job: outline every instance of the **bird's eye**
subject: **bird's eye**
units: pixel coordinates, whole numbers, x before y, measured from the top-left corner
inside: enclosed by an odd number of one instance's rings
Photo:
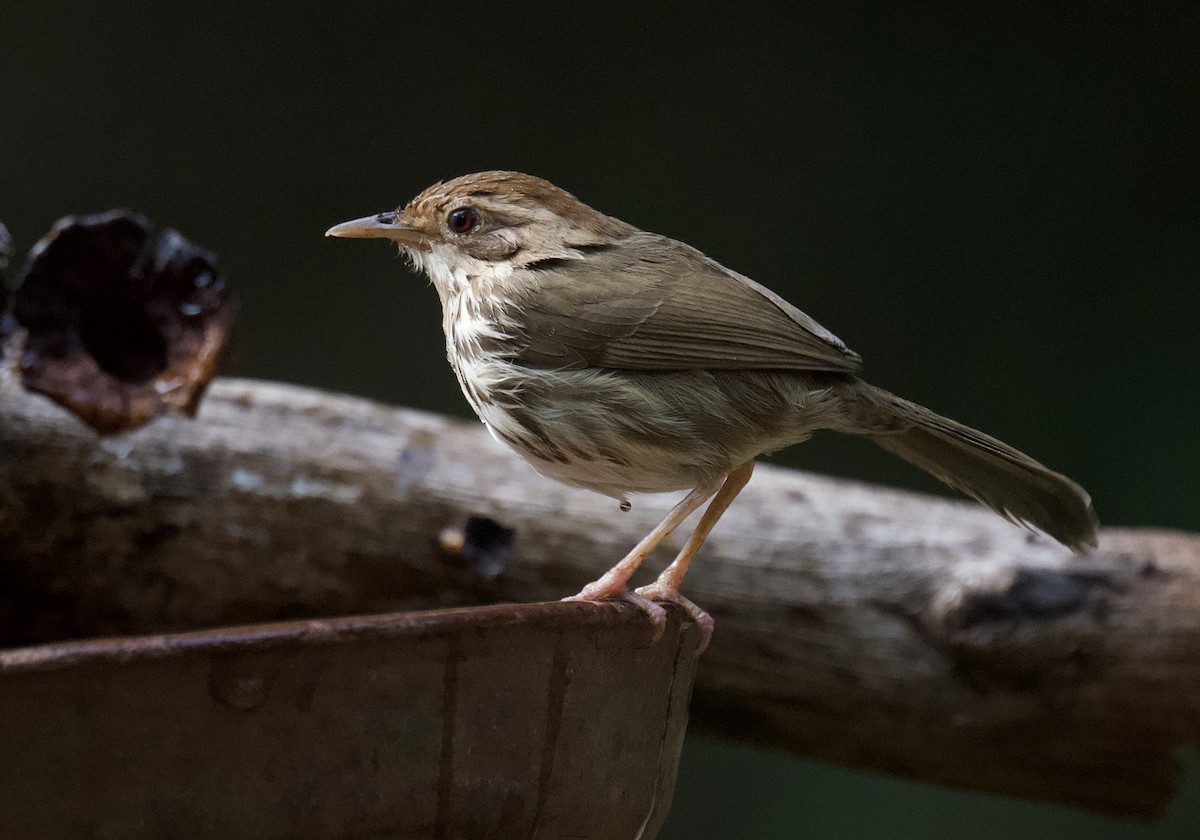
[[[464,206],[454,210],[447,216],[447,227],[453,234],[466,234],[478,226],[480,219],[479,212],[474,207]]]

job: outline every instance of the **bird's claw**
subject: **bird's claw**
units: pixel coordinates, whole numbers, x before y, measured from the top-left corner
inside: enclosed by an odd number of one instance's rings
[[[631,591],[623,584],[614,585],[601,579],[585,586],[578,594],[562,599],[567,602],[624,601],[638,608],[648,616],[654,628],[654,635],[650,644],[658,643],[665,631],[667,614],[661,602],[670,602],[682,607],[701,632],[701,640],[695,655],[703,654],[711,640],[715,621],[707,612],[685,597],[676,589],[658,582]]]
[[[623,586],[619,588],[598,586],[599,581],[586,586],[578,594],[561,599],[566,602],[623,601],[629,603],[644,612],[650,620],[653,628],[653,635],[650,644],[655,644],[661,639],[665,631],[667,616],[664,607],[650,599]]]
[[[703,653],[710,643],[715,622],[711,615],[681,594],[677,589],[656,582],[639,588],[632,594],[651,602],[669,602],[674,603],[682,607],[701,632],[701,640],[696,652],[697,656]],[[663,608],[655,603],[659,610]]]

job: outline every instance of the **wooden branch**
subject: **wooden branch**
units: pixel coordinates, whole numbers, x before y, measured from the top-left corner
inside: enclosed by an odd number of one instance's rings
[[[687,582],[687,594],[714,614],[717,632],[697,676],[692,718],[697,730],[841,763],[979,791],[1067,804],[1114,815],[1149,817],[1161,812],[1176,788],[1176,748],[1200,744],[1200,536],[1158,531],[1104,530],[1099,552],[1082,559],[1013,527],[977,506],[763,467],[712,535]],[[550,483],[494,443],[478,425],[282,385],[233,380],[216,382],[195,420],[165,419],[118,439],[99,440],[76,420],[0,376],[0,600],[0,626],[11,645],[81,634],[146,632],[283,618],[488,602],[553,600],[575,591],[625,552],[662,515],[671,498],[641,498],[623,515],[609,499]],[[678,542],[663,547],[654,566],[666,561]]]

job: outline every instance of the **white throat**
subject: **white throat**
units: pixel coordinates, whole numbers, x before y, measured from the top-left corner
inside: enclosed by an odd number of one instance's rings
[[[481,260],[471,257],[452,245],[437,243],[427,251],[407,249],[408,255],[416,267],[425,272],[438,292],[444,310],[450,308],[451,302],[460,296],[479,297],[487,294],[494,285],[506,282],[513,276],[513,266],[505,261],[496,262]]]

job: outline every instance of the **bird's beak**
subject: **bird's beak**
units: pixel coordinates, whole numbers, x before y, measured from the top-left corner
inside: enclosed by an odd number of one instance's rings
[[[390,211],[338,224],[326,231],[325,236],[353,238],[386,238],[407,246],[421,246],[426,238],[421,232],[400,222],[397,211]]]

